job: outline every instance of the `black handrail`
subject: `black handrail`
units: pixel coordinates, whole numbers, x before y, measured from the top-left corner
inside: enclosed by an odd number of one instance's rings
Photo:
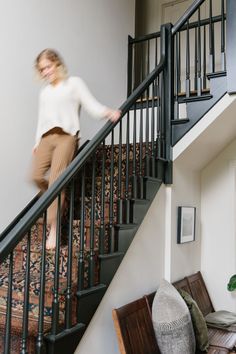
[[[54,183],[31,208],[5,237],[0,243],[0,262],[4,261],[4,260],[24,236],[32,225],[33,225],[46,209],[58,195],[61,191],[70,181],[96,149],[103,141],[112,129],[117,125],[119,121],[115,123],[108,121],[80,153],[76,157],[69,166]],[[147,77],[134,91],[123,104],[119,108],[122,113],[120,120],[134,104],[138,98],[142,95],[156,77],[163,69],[165,64],[166,40],[166,27],[162,25],[161,34],[161,56],[159,64],[157,66]]]
[[[200,6],[205,0],[195,0],[185,12],[182,17],[178,20],[172,28],[172,35],[173,35],[181,29],[181,28],[192,15],[197,11]]]
[[[150,34],[141,36],[140,37],[132,38],[129,39],[130,43],[138,43],[146,41],[150,39],[154,39],[160,37],[160,32],[155,32]],[[211,23],[216,23],[222,21],[222,15],[212,16],[211,22],[209,18],[203,19],[200,20],[200,27],[208,25]],[[186,23],[182,25],[182,27],[177,31],[182,32],[188,29],[192,29],[198,27],[199,23],[198,21],[192,21],[194,22],[189,22],[187,25]],[[226,14],[224,14],[223,18],[226,19]]]
[[[149,34],[134,38],[133,39],[130,35],[129,40],[130,44],[137,43],[148,40],[156,38],[161,36],[161,32],[159,31],[157,32],[156,32]]]

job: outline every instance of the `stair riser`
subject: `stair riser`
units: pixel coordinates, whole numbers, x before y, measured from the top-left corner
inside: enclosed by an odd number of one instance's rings
[[[152,201],[154,198],[161,185],[161,182],[152,182],[152,180],[147,180],[145,181],[144,190],[145,198],[150,201]]]
[[[119,252],[123,252],[125,253],[129,247],[132,241],[137,230],[137,227],[133,227],[132,229],[124,229],[116,230],[116,236],[119,241],[118,242],[118,250]]]
[[[145,203],[140,204],[139,202],[134,201],[132,204],[131,213],[131,217],[132,223],[137,224],[141,223],[142,219],[143,219],[143,215],[145,215],[149,207],[149,203]]]
[[[106,289],[107,288],[102,288],[102,289],[94,293],[86,295],[87,296],[78,297],[77,315],[78,321],[87,325],[90,321],[98,306],[105,293]]]
[[[109,259],[100,259],[100,283],[105,284],[108,286],[110,283],[112,279],[122,260],[123,256],[124,255],[119,255],[119,256]]]

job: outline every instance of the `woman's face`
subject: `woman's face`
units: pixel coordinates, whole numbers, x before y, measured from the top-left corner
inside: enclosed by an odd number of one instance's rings
[[[60,81],[60,77],[58,71],[58,67],[55,62],[53,62],[46,58],[42,57],[39,62],[38,65],[38,69],[41,76],[41,77],[49,83],[53,85],[55,85]]]

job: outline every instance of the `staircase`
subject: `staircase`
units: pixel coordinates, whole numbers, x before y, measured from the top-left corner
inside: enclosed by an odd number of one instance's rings
[[[153,199],[162,183],[171,184],[172,180],[171,146],[177,143],[227,91],[227,81],[225,55],[225,10],[222,2],[220,15],[212,17],[212,1],[209,2],[210,10],[208,19],[201,19],[201,7],[205,0],[196,0],[175,26],[168,24],[162,26],[161,32],[138,39],[129,38],[129,69],[128,100],[121,106],[122,116],[118,123],[108,122],[96,135],[92,140],[83,147],[67,169],[43,196],[35,198],[16,218],[0,236],[0,313],[0,352],[5,354],[26,353],[48,354],[73,353],[133,239]],[[45,247],[47,234],[47,208],[56,199],[59,207],[62,191],[66,191],[65,211],[58,208],[57,223],[57,243],[55,251],[47,251]],[[213,42],[214,23],[220,23],[222,38],[220,71],[213,64],[217,61],[211,40],[209,65],[211,69],[208,75],[206,71],[205,35],[207,27]],[[137,59],[140,49],[135,47],[141,43],[147,52],[140,54],[146,57],[147,68],[141,62],[141,79],[136,77],[140,63]],[[152,71],[150,57],[150,39],[154,39],[155,59]],[[182,69],[181,49],[183,45],[187,54],[184,75]],[[196,43],[194,55],[191,54],[190,42],[193,32]],[[181,105],[185,105],[186,117],[181,117],[180,110]]]

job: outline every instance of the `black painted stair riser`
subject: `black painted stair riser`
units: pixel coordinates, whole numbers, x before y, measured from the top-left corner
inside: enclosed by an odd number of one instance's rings
[[[105,284],[99,284],[98,286],[80,291],[77,292],[77,315],[78,321],[87,325],[90,321],[106,291],[107,287]]]

